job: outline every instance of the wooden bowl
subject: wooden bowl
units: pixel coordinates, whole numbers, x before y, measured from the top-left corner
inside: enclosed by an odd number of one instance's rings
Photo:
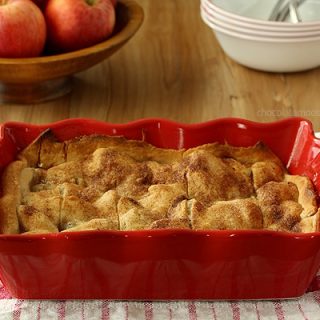
[[[143,10],[138,4],[131,0],[119,0],[116,10],[116,26],[112,36],[103,42],[88,48],[67,53],[50,55],[49,51],[42,56],[34,58],[24,58],[20,59],[0,58],[0,102],[5,103],[33,103],[47,101],[69,93],[72,89],[71,80],[73,74],[87,69],[109,57],[125,44],[137,31],[141,25],[144,17]]]

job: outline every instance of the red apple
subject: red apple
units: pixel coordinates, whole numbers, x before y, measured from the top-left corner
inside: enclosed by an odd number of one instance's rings
[[[85,48],[96,44],[103,41],[108,38],[112,32],[115,24],[115,10],[110,0],[49,0],[45,10],[45,15],[48,31],[48,45],[50,50],[66,52]]]
[[[31,0],[42,10],[44,10],[46,5],[48,1],[49,0]]]
[[[46,24],[43,15],[38,7],[34,3],[29,0],[0,0],[0,57],[11,58],[34,57],[39,56],[42,52],[45,44],[46,36]]]

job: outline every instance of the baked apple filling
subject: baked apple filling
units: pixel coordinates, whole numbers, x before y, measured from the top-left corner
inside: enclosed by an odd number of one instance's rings
[[[93,230],[139,230],[173,228],[201,230],[218,230],[261,229],[292,232],[311,232],[319,230],[319,215],[315,191],[308,177],[289,175],[279,159],[262,143],[246,148],[213,143],[186,150],[174,150],[157,148],[142,141],[128,140],[124,138],[98,135],[85,136],[62,142],[58,141],[49,129],[18,155],[17,160],[7,166],[2,177],[2,196],[0,200],[0,232],[6,234],[53,233],[70,231]]]

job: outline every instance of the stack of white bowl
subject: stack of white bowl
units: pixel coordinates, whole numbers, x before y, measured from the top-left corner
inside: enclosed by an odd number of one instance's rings
[[[278,1],[279,0],[201,0],[201,15],[203,20],[214,32],[225,53],[240,64],[259,70],[275,72],[293,72],[307,70],[320,66],[320,0],[307,0],[297,8],[302,21],[298,23],[290,22],[290,15],[287,22],[269,21],[270,16]]]

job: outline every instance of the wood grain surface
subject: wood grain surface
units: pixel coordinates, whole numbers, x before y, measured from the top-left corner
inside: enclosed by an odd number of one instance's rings
[[[73,80],[73,90],[71,94],[48,103],[31,105],[0,105],[0,122],[11,120],[38,123],[46,123],[70,117],[87,117],[119,123],[145,117],[161,117],[188,123],[204,121],[219,117],[240,117],[263,122],[267,122],[292,116],[300,116],[311,120],[314,124],[315,129],[320,129],[320,69],[294,74],[275,74],[259,72],[242,67],[231,60],[223,53],[212,32],[200,19],[198,0],[136,0],[144,8],[145,16],[144,24],[132,40],[109,59],[75,76]]]

